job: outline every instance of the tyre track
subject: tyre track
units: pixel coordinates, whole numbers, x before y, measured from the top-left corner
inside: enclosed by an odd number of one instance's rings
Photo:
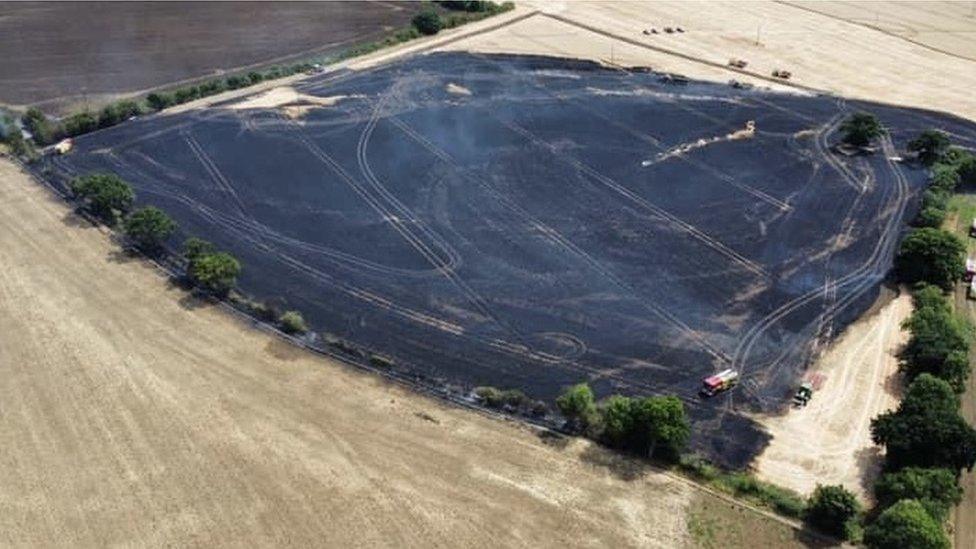
[[[557,230],[534,217],[530,213],[496,189],[483,178],[471,175],[452,158],[449,154],[417,132],[399,118],[391,117],[390,121],[460,175],[485,190],[504,206],[527,222],[542,238],[567,251],[585,261],[589,266],[615,285],[631,294],[641,305],[663,320],[675,327],[683,334],[696,343],[707,353],[723,363],[728,363],[731,359],[726,353],[711,345],[702,333],[692,328],[665,309],[639,295],[637,291],[603,266],[600,262],[564,236]]]

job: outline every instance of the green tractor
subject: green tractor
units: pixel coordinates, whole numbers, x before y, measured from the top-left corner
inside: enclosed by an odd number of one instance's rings
[[[804,381],[797,390],[793,398],[793,405],[798,408],[805,407],[811,399],[813,395],[813,385],[808,381]]]

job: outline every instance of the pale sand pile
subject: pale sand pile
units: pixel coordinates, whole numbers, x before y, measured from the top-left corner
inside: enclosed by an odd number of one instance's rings
[[[280,108],[285,115],[290,118],[301,118],[311,110],[315,108],[330,107],[345,99],[352,97],[347,95],[338,95],[326,97],[320,97],[302,93],[289,86],[281,86],[247,98],[242,101],[228,105],[227,108],[234,110],[259,109],[267,109]]]
[[[896,407],[898,396],[897,353],[907,339],[907,332],[901,329],[901,322],[910,315],[912,308],[911,298],[906,290],[901,295],[885,305],[877,312],[852,324],[810,369],[810,375],[820,375],[824,382],[807,407],[793,410],[782,416],[759,418],[773,437],[770,445],[753,463],[759,477],[803,493],[810,493],[817,484],[842,484],[867,500],[870,496],[870,486],[880,467],[880,449],[870,440],[870,421],[879,414]]]

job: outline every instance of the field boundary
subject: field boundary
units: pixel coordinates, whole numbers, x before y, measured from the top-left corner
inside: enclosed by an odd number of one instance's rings
[[[528,428],[537,434],[579,438],[575,435],[553,423],[526,416],[504,413],[479,404],[446,389],[394,371],[374,366],[367,360],[357,359],[350,355],[316,345],[290,335],[224,300],[218,300],[212,303],[231,318],[245,323],[250,327],[318,356],[332,360],[365,373],[375,375],[399,386],[445,404],[457,406],[488,418]],[[661,475],[734,506],[749,511],[825,542],[836,544],[838,540],[806,527],[799,521],[787,518],[710,487],[702,483],[646,460],[641,460],[603,447],[592,441],[588,441],[604,451],[625,460],[634,460],[642,468]],[[6,160],[12,162],[71,210],[72,200],[61,187],[40,176],[19,160],[11,157],[4,159],[0,156],[0,161]],[[140,255],[140,260],[148,262],[161,275],[169,279],[179,279],[179,273],[173,268],[155,259]],[[116,232],[110,228],[101,232],[111,239],[115,238]],[[84,215],[85,219],[97,227],[102,226],[94,219]],[[365,347],[357,346],[368,351]]]

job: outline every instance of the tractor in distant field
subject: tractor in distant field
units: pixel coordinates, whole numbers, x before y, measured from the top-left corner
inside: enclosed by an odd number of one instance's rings
[[[726,369],[714,375],[706,377],[702,380],[702,384],[700,390],[700,394],[705,397],[710,397],[730,389],[738,383],[739,379],[739,372],[732,369]]]
[[[813,384],[809,381],[805,381],[799,387],[793,397],[792,401],[794,406],[798,408],[805,407],[812,398],[814,389],[813,388]]]

